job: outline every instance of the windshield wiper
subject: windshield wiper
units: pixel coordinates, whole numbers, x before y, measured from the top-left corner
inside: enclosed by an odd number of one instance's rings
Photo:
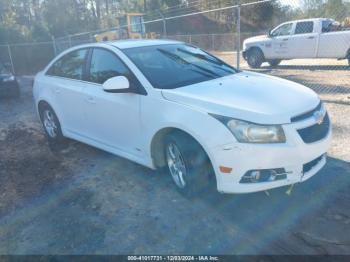
[[[177,50],[184,53],[188,54],[192,56],[208,62],[213,63],[217,65],[223,65],[224,63],[220,61],[216,61],[207,57],[203,54],[193,53],[182,48],[178,48]]]
[[[178,48],[178,51],[185,53],[192,56],[210,63],[214,64],[214,67],[218,69],[222,70],[228,73],[233,73],[232,71],[225,69],[219,66],[225,65],[225,63],[220,61],[221,60],[214,60],[209,58],[202,54],[193,53],[184,49],[180,48]]]
[[[160,48],[156,49],[161,52],[163,54],[175,61],[180,62],[183,64],[187,65],[191,65],[197,68],[201,69],[201,70],[211,74],[216,77],[220,77],[220,75],[209,69],[207,69],[201,66],[194,64],[190,62],[189,62],[178,55],[170,52],[166,50]]]

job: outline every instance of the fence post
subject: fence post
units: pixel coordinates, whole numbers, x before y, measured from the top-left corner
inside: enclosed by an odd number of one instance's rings
[[[166,20],[162,12],[158,11],[158,12],[160,15],[162,19],[163,25],[163,38],[167,38],[167,33]]]
[[[54,56],[58,55],[57,54],[57,49],[55,39],[53,35],[52,38],[52,42],[53,44]]]
[[[8,51],[8,52],[11,64],[12,71],[13,75],[16,75],[14,67],[14,65],[12,57],[11,49],[9,44],[7,45]]]
[[[212,34],[212,39],[211,37],[212,42],[211,40],[212,44],[212,51],[216,50],[213,48],[215,47],[214,42],[214,34]]]
[[[89,32],[88,37],[89,41],[88,39],[89,43],[90,43],[94,42],[92,36],[91,32]]]
[[[240,46],[241,38],[240,34],[241,28],[240,21],[241,19],[240,14],[241,16],[240,11],[241,5],[240,1],[239,1],[237,9],[237,28],[236,32],[237,40],[237,62],[236,60],[237,65],[237,69],[240,69]]]

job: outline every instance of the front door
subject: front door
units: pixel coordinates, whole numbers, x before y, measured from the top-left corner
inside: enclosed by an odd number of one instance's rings
[[[290,36],[292,31],[293,25],[293,23],[286,23],[288,24],[283,24],[272,31],[270,37],[271,35],[272,41],[272,50],[273,48],[272,54],[272,58],[281,59],[288,58],[291,56],[290,43]]]
[[[130,77],[130,71],[118,57],[112,52],[106,49],[98,48],[94,48],[91,55],[91,65],[88,74],[90,83],[85,85],[83,90],[85,97],[85,116],[89,138],[102,145],[117,150],[134,155],[141,154],[138,148],[140,135],[140,95],[133,93],[109,93],[104,91],[102,84],[111,77],[122,75],[128,77],[130,84],[134,84]]]

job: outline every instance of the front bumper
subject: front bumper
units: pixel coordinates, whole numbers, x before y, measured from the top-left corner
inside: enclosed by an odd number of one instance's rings
[[[315,123],[311,119],[297,123],[289,124],[283,126],[288,143],[280,144],[253,144],[235,143],[219,146],[212,149],[212,160],[216,175],[218,191],[224,193],[245,193],[261,191],[302,182],[310,178],[323,168],[326,162],[326,153],[329,147],[331,139],[331,125],[326,136],[320,140],[313,143],[307,144],[303,141],[297,131],[298,129],[310,126]],[[255,170],[277,169],[284,168],[286,172],[286,178],[274,181],[250,183],[241,183],[242,178],[248,171]],[[231,173],[221,173],[219,166],[223,166],[232,168]],[[304,166],[311,162],[312,165],[306,170]]]

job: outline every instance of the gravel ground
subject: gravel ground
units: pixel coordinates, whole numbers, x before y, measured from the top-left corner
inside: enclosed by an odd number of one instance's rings
[[[350,160],[349,119],[350,107],[345,99],[344,103],[334,99],[326,104],[334,125],[334,137],[327,165],[318,175],[302,184],[296,185],[291,196],[285,194],[286,188],[271,190],[269,196],[263,192],[243,195],[221,195],[212,191],[200,199],[190,200],[184,198],[177,193],[169,177],[136,164],[77,142],[70,142],[65,149],[54,153],[50,151],[35,113],[28,79],[24,77],[21,81],[22,97],[18,100],[1,99],[0,107],[0,254],[153,254],[157,253],[190,254],[350,254]],[[305,72],[305,80],[309,77],[310,71]]]
[[[254,71],[280,77],[305,85],[317,92],[325,100],[338,101],[350,104],[350,67],[348,64],[347,60],[325,59],[299,59],[282,61],[281,64],[274,68],[271,67],[265,62],[260,69],[250,69],[245,60],[241,57],[240,69]],[[231,52],[213,52],[223,60],[230,64],[236,66],[236,54]]]

